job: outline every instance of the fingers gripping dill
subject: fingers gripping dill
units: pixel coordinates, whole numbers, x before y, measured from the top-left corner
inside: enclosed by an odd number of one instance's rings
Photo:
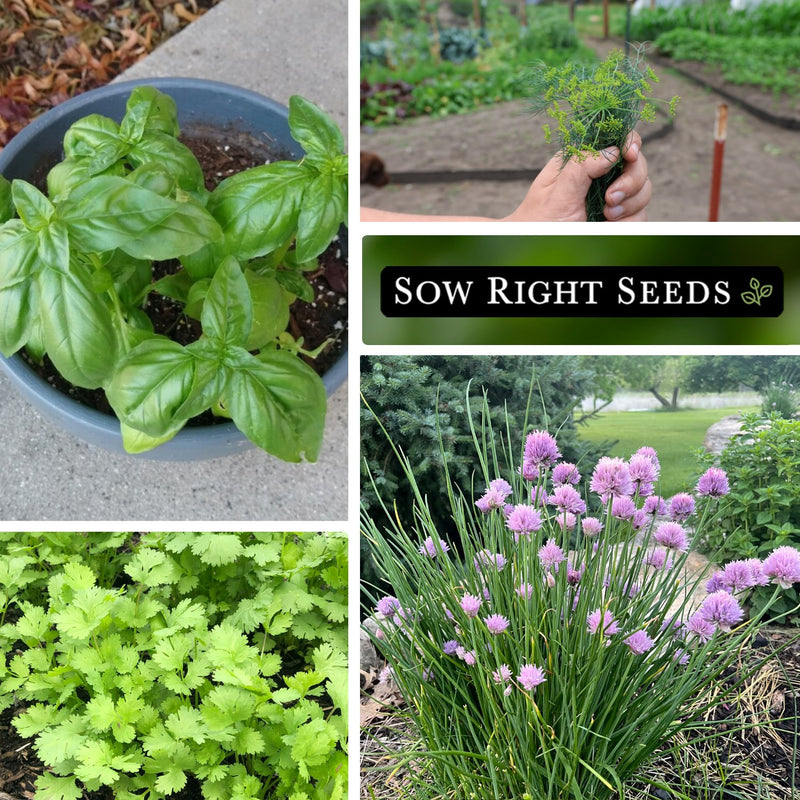
[[[648,97],[658,78],[644,60],[641,48],[630,58],[618,50],[612,51],[607,59],[593,66],[571,63],[556,68],[541,64],[532,73],[530,110],[537,114],[545,111],[555,122],[564,164],[571,158],[579,161],[613,146],[620,148],[620,154],[615,164],[607,174],[593,180],[586,199],[587,221],[603,221],[604,194],[609,185],[621,174],[623,167],[622,147],[640,119],[652,122],[655,118],[655,105]],[[550,142],[554,134],[553,127],[547,123],[544,127],[546,141]],[[679,98],[675,97],[669,103],[669,113],[674,116],[675,106]]]

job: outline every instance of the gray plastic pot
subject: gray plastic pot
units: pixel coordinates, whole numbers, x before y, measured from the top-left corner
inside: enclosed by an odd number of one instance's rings
[[[0,152],[0,173],[10,180],[15,178],[30,179],[32,175],[62,157],[62,143],[65,132],[75,121],[89,114],[98,113],[120,121],[125,113],[125,105],[132,88],[138,85],[150,85],[173,97],[177,105],[182,131],[191,132],[193,128],[208,127],[225,130],[243,131],[261,139],[266,136],[288,152],[288,157],[299,158],[304,152],[291,136],[285,107],[254,92],[218,82],[184,78],[154,78],[111,84],[78,96],[50,110],[29,125]],[[42,415],[76,437],[112,452],[124,453],[118,419],[79,403],[55,389],[31,369],[18,354],[6,359],[0,355],[0,365],[16,387]],[[204,427],[186,427],[168,442],[146,453],[135,456],[161,460],[196,460],[236,454],[254,446],[231,422]],[[322,378],[329,397],[347,377],[347,355],[346,351]]]

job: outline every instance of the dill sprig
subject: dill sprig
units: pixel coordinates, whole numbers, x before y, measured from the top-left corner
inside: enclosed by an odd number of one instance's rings
[[[623,170],[622,149],[629,134],[640,120],[655,121],[655,101],[647,98],[658,79],[651,67],[645,63],[641,47],[633,57],[626,56],[621,50],[613,50],[606,59],[593,66],[570,63],[555,68],[541,63],[532,73],[530,110],[535,113],[546,112],[555,122],[555,131],[549,123],[544,126],[545,139],[550,142],[557,133],[564,163],[571,159],[580,161],[611,146],[620,147],[620,156],[607,174],[593,181],[586,200],[587,220],[603,221],[604,192]],[[669,104],[669,112],[673,117],[679,97],[673,97]]]

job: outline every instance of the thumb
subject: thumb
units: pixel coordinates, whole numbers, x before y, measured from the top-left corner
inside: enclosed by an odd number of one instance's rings
[[[586,158],[579,162],[575,162],[584,170],[586,175],[591,179],[598,178],[608,173],[618,161],[620,157],[620,151],[618,147],[608,147],[598,153],[592,154],[587,154]]]

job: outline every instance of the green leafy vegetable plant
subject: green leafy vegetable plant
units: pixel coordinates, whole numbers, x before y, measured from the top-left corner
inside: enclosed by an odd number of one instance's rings
[[[658,78],[650,67],[645,64],[641,50],[631,58],[616,49],[603,61],[591,66],[571,62],[557,68],[542,64],[532,73],[530,109],[535,113],[545,112],[555,121],[563,162],[573,159],[580,161],[591,155],[602,154],[607,147],[619,147],[620,153],[614,166],[606,175],[593,180],[586,199],[587,221],[603,221],[604,192],[621,173],[623,165],[622,153],[628,136],[640,120],[651,121],[655,120],[655,106],[648,96]],[[545,139],[551,141],[554,133],[549,125],[544,125]],[[674,97],[669,103],[669,114],[674,115],[678,98]]]
[[[0,351],[7,357],[24,348],[30,358],[40,362],[46,354],[68,383],[90,389],[102,387],[121,424],[124,446],[131,452],[143,452],[169,440],[191,419],[206,411],[230,418],[256,445],[286,461],[317,460],[323,430],[327,395],[318,374],[301,359],[302,345],[286,333],[290,305],[296,298],[313,299],[313,291],[302,273],[316,267],[316,258],[335,236],[347,213],[347,162],[341,132],[317,107],[296,95],[290,99],[289,128],[307,155],[300,161],[277,161],[230,176],[209,193],[197,158],[178,138],[177,111],[173,99],[148,86],[132,91],[121,124],[95,113],[74,123],[64,137],[64,159],[47,174],[47,195],[25,180],[0,181]],[[201,322],[200,338],[184,346],[157,332],[142,307],[153,292],[183,304],[185,314]],[[156,281],[154,263],[177,258],[180,268]]]
[[[5,656],[0,663],[0,708],[23,705],[13,722],[20,735],[33,738],[33,748],[49,770],[37,779],[36,800],[74,800],[107,786],[118,800],[160,800],[194,784],[208,800],[263,800],[270,797],[297,800],[344,800],[347,790],[346,681],[347,539],[342,533],[201,533],[87,534],[2,534],[2,566],[26,568],[32,581],[17,580],[8,596],[15,620],[1,625]]]

